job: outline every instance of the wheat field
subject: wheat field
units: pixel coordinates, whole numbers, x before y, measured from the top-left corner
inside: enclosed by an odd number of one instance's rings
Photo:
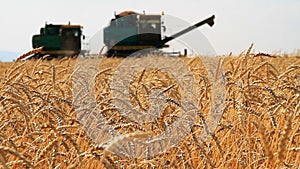
[[[45,60],[29,60],[10,63],[0,63],[0,168],[299,168],[300,164],[300,56],[296,54],[292,55],[272,55],[260,53],[256,54],[251,53],[250,49],[238,56],[225,55],[222,67],[226,79],[225,107],[222,113],[222,117],[213,133],[205,141],[199,137],[203,131],[203,125],[200,118],[206,118],[210,105],[211,87],[206,70],[199,58],[181,58],[188,66],[193,75],[196,86],[199,90],[197,97],[200,101],[198,107],[203,117],[195,117],[195,125],[191,126],[190,132],[179,143],[162,153],[150,158],[129,158],[112,153],[92,140],[93,133],[85,129],[79,121],[75,110],[72,86],[72,78],[76,63],[76,59],[72,58]],[[98,113],[108,118],[107,123],[111,124],[119,132],[131,137],[141,137],[135,133],[141,131],[154,135],[164,131],[167,124],[172,123],[180,106],[176,103],[182,96],[180,87],[176,84],[176,80],[165,72],[157,70],[145,70],[135,77],[129,88],[131,93],[130,97],[132,104],[140,109],[149,109],[149,100],[146,96],[147,90],[165,89],[166,94],[172,101],[164,110],[158,120],[154,123],[137,124],[123,117],[112,105],[110,86],[114,72],[122,60],[121,58],[104,58],[98,69],[99,73],[95,81],[96,85],[95,92],[99,111]],[[113,146],[118,146],[118,139]]]

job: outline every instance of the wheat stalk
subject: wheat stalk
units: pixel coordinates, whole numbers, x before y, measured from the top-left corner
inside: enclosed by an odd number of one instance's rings
[[[25,163],[27,167],[33,167],[33,166],[30,161],[27,160],[26,157],[25,157],[16,150],[13,149],[8,147],[0,146],[0,150],[6,152],[8,152],[13,155],[21,159]]]
[[[287,143],[290,137],[289,135],[292,129],[292,119],[293,119],[291,115],[287,115],[287,121],[286,119],[284,130],[281,138],[279,142],[278,149],[278,161],[276,162],[281,163],[283,163],[285,155],[287,148]]]

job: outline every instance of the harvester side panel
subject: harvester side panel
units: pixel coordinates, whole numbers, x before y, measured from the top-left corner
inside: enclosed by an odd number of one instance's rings
[[[60,36],[54,35],[37,35],[33,36],[33,47],[35,48],[39,47],[43,47],[43,50],[61,50],[62,48],[62,40]]]
[[[133,44],[136,44],[138,41],[136,34],[137,34],[137,28],[135,27],[120,27],[122,28],[114,27],[109,27],[104,29],[104,43],[109,47],[115,46],[116,44],[119,46],[125,46]]]

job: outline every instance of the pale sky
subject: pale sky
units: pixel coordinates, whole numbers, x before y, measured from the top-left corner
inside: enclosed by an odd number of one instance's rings
[[[96,33],[107,25],[109,20],[113,17],[114,11],[119,12],[126,10],[134,10],[138,12],[155,13],[160,14],[163,10],[167,15],[175,16],[190,23],[194,23],[215,13],[216,16],[214,28],[206,27],[198,28],[209,41],[218,55],[227,54],[231,52],[238,54],[248,48],[253,42],[255,51],[260,52],[269,52],[278,51],[290,53],[297,49],[300,49],[300,0],[203,0],[101,0],[5,0],[1,0],[0,7],[0,19],[1,27],[0,50],[14,51],[19,52],[25,52],[32,49],[31,44],[31,36],[39,32],[40,27],[44,26],[45,22],[57,24],[67,23],[80,24],[84,26],[83,32],[87,37],[91,37]]]

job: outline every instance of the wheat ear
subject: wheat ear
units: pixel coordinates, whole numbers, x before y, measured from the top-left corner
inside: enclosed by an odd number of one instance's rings
[[[36,48],[26,53],[19,56],[16,60],[17,61],[19,61],[27,57],[28,56],[39,53],[42,51],[43,47],[38,47],[40,48]]]

